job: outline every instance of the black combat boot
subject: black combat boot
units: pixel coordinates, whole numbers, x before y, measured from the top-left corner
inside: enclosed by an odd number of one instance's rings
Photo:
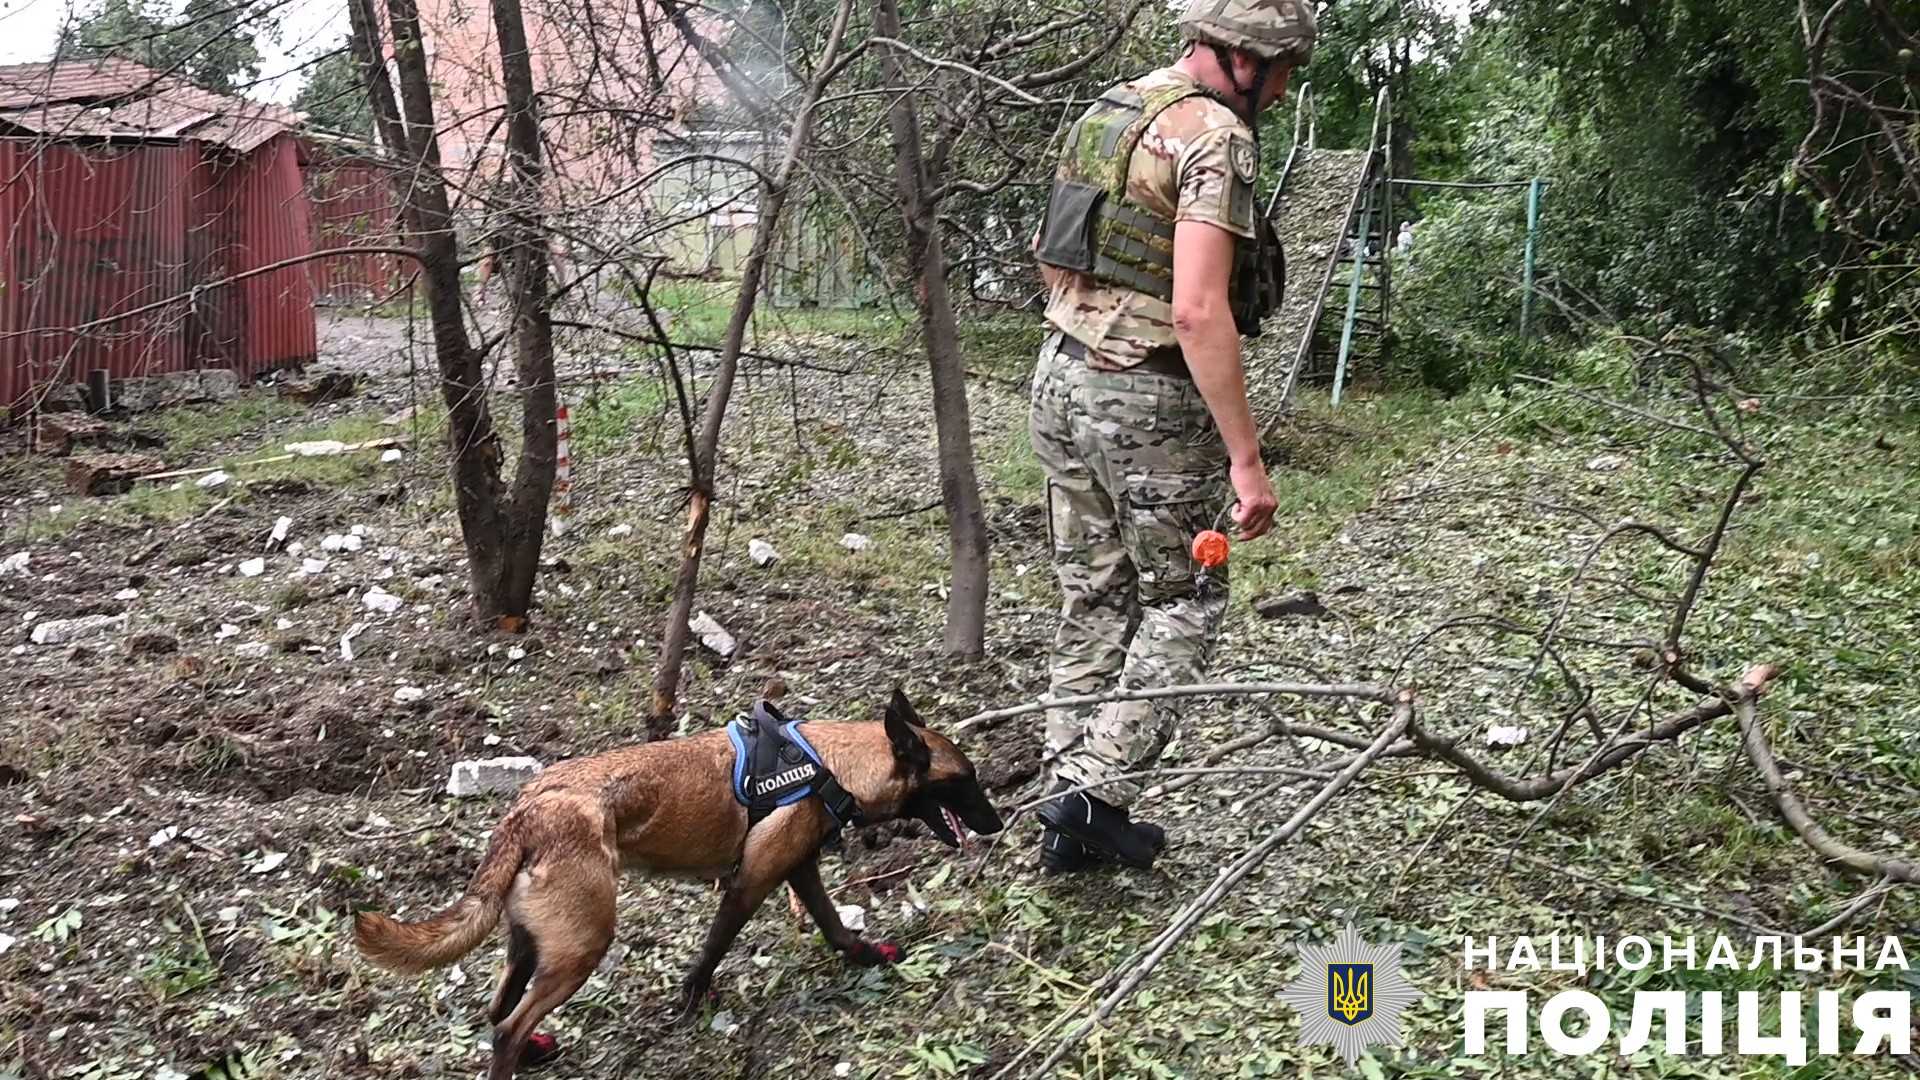
[[[1133,823],[1124,809],[1118,808],[1085,791],[1062,795],[1040,806],[1037,817],[1048,827],[1043,834],[1041,865],[1050,872],[1063,873],[1087,869],[1108,860],[1147,870],[1166,843],[1164,829],[1150,823]],[[1053,789],[1058,793],[1074,786],[1059,780]]]

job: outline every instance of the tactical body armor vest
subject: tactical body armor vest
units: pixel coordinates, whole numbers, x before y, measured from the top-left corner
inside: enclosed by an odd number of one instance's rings
[[[1127,199],[1128,173],[1133,154],[1147,128],[1163,110],[1192,97],[1218,98],[1204,87],[1184,82],[1142,93],[1123,85],[1105,93],[1069,130],[1041,229],[1037,258],[1044,264],[1088,274],[1094,279],[1171,301],[1173,287],[1173,223]],[[1278,306],[1284,287],[1285,269],[1282,248],[1265,216],[1250,206],[1256,237],[1237,239],[1229,300],[1238,331],[1245,336],[1258,336],[1261,318]],[[1253,200],[1253,185],[1247,183],[1243,197]]]

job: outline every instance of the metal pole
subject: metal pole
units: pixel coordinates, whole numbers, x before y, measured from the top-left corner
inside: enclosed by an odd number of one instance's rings
[[[1351,350],[1355,319],[1365,266],[1365,252],[1373,211],[1373,195],[1369,188],[1361,216],[1358,235],[1350,239],[1354,263],[1347,301],[1347,306],[1332,388],[1331,406],[1337,409],[1341,399],[1345,370]],[[1363,177],[1371,173],[1371,153]]]
[[[1385,138],[1382,150],[1382,174],[1379,187],[1383,209],[1381,225],[1380,278],[1380,326],[1379,331],[1380,359],[1383,370],[1390,366],[1392,341],[1390,315],[1393,251],[1392,240],[1396,226],[1392,185],[1393,167],[1393,116],[1390,99],[1383,99],[1387,112]]]
[[[1529,182],[1527,201],[1527,228],[1524,252],[1523,277],[1523,293],[1520,326],[1520,336],[1523,341],[1527,338],[1534,290],[1534,280],[1539,207],[1542,182],[1537,176]]]
[[[1525,187],[1536,182],[1544,184],[1548,181],[1542,180],[1483,182],[1454,182],[1425,180],[1410,178],[1391,178],[1390,183],[1404,187],[1448,189],[1497,189]]]

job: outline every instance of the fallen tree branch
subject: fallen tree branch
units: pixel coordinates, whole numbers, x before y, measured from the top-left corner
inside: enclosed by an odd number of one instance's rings
[[[1816,927],[1803,932],[1798,936],[1804,939],[1817,938],[1836,931],[1847,925],[1864,910],[1903,884],[1888,878],[1883,878],[1877,885],[1864,892],[1839,913],[1832,918]]]
[[[1568,785],[1609,770],[1658,743],[1676,740],[1683,734],[1710,721],[1729,715],[1734,707],[1726,697],[1718,697],[1660,721],[1632,736],[1616,741],[1581,764],[1542,776],[1520,779],[1490,767],[1458,747],[1456,741],[1434,735],[1416,721],[1409,724],[1408,731],[1415,743],[1429,754],[1460,769],[1470,781],[1513,802],[1528,802],[1550,797]],[[1770,663],[1751,667],[1736,685],[1731,694],[1759,696],[1780,670]]]
[[[1572,870],[1564,864],[1524,854],[1510,853],[1508,857],[1525,862],[1584,884],[1604,889],[1622,896],[1650,904],[1707,916],[1734,925],[1743,927],[1763,936],[1785,936],[1782,931],[1753,922],[1732,914],[1683,901],[1667,899],[1637,892],[1622,886]]]
[[[961,731],[981,725],[1055,708],[1114,702],[1202,696],[1241,696],[1286,695],[1306,697],[1360,698],[1387,703],[1395,701],[1393,692],[1378,683],[1309,683],[1261,682],[1240,683],[1188,684],[1165,687],[1116,690],[1104,693],[1040,699],[1025,704],[977,713],[958,722],[950,730]],[[1291,731],[1317,738],[1327,738],[1317,730],[1293,725]],[[1331,733],[1344,737],[1327,739],[1348,745],[1367,745],[1343,733]]]
[[[332,457],[368,451],[402,448],[410,442],[410,436],[394,436],[358,443],[344,444],[339,451],[325,454],[301,454],[291,452],[213,466],[186,468],[146,474],[135,478],[136,482],[162,481],[209,474],[229,469],[279,463],[310,457]]]
[[[1106,779],[1046,793],[1013,807],[1009,814],[1019,814],[1064,796],[1098,789],[1113,783],[1158,777],[1188,777],[1253,775],[1286,776],[1291,778],[1329,780],[1335,775],[1329,772],[1292,766],[1200,766],[1156,768],[1121,774]]]
[[[1392,720],[1348,766],[1336,775],[1282,825],[1266,838],[1220,871],[1213,884],[1183,908],[1141,956],[1122,967],[1126,973],[1090,1016],[1069,1032],[1035,1071],[1025,1074],[1028,1078],[1046,1076],[1095,1026],[1105,1021],[1160,962],[1240,882],[1256,870],[1273,851],[1291,841],[1330,802],[1407,731],[1413,719],[1414,703],[1411,691],[1401,691],[1395,704]],[[1011,1064],[995,1076],[997,1080],[1012,1068]]]
[[[1852,846],[1834,836],[1816,821],[1783,774],[1757,717],[1757,693],[1739,693],[1731,705],[1741,730],[1743,747],[1749,759],[1761,775],[1781,815],[1807,845],[1826,860],[1854,873],[1910,884],[1920,883],[1920,866],[1908,861],[1875,854]]]

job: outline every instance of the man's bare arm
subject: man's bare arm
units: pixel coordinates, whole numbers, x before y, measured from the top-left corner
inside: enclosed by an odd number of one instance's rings
[[[1260,454],[1259,438],[1247,397],[1240,338],[1228,301],[1236,237],[1224,229],[1201,221],[1179,221],[1175,228],[1172,308],[1174,328],[1190,373],[1218,426],[1230,458],[1230,476],[1239,504],[1233,514],[1244,538],[1255,538],[1268,530],[1276,505]]]

